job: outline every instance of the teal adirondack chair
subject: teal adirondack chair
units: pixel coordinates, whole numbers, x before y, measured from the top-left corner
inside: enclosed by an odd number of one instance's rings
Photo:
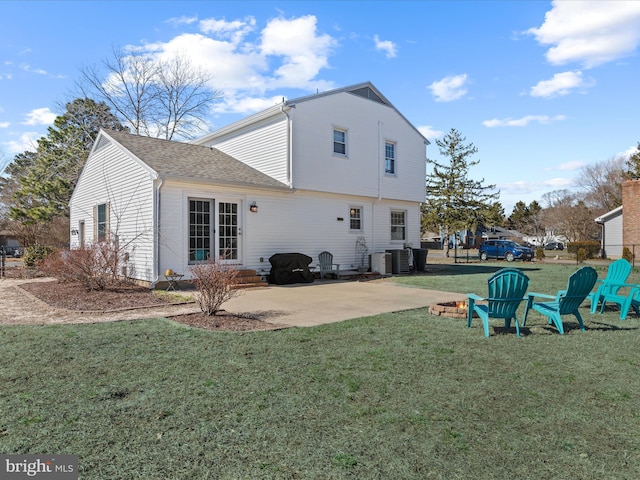
[[[516,312],[525,295],[529,282],[529,278],[519,270],[514,268],[506,268],[498,271],[488,279],[488,296],[484,298],[472,293],[467,294],[468,300],[468,327],[471,327],[473,314],[476,313],[483,323],[485,336],[489,338],[489,318],[505,319],[505,328],[510,328],[512,318],[515,322],[517,335],[520,338],[520,328]]]
[[[606,277],[597,281],[599,284],[597,289],[589,294],[587,298],[590,300],[591,308],[591,313],[595,313],[597,309],[598,304],[602,301],[604,297],[609,297],[609,301],[613,301],[613,298],[618,295],[619,291],[625,284],[632,270],[632,265],[625,259],[622,258],[613,262],[609,265]],[[604,309],[604,301],[601,305],[601,314]],[[628,311],[629,306],[626,307]]]
[[[559,291],[555,296],[537,293],[529,293],[524,317],[523,326],[526,324],[528,314],[531,309],[535,310],[549,318],[549,324],[553,323],[560,334],[564,334],[564,328],[562,318],[563,315],[573,314],[576,318],[582,331],[586,330],[579,312],[579,307],[592,290],[597,280],[597,273],[593,267],[586,266],[579,269],[570,276],[568,280],[567,289]],[[553,301],[547,302],[534,302],[535,297],[553,299]]]
[[[600,314],[604,311],[607,302],[616,303],[620,309],[620,320],[625,320],[629,311],[632,307],[636,314],[636,315],[640,315],[640,285],[636,284],[626,284],[618,286],[621,287],[614,293],[606,293],[601,296],[601,305]]]

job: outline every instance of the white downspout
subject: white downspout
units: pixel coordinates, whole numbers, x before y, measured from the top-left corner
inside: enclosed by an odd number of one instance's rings
[[[160,206],[161,200],[160,191],[164,181],[162,178],[156,179],[156,187],[154,191],[154,210],[153,214],[154,218],[153,224],[153,240],[154,244],[153,255],[153,270],[154,278],[150,286],[151,290],[155,287],[159,280],[160,252],[160,215],[161,211]]]
[[[292,144],[291,119],[289,115],[285,110],[284,100],[280,108],[282,113],[284,114],[287,120],[287,152],[288,174],[289,184],[292,189],[293,187],[293,163],[292,156],[293,158]]]
[[[373,239],[372,244],[374,254],[377,250],[376,241],[376,231],[375,224],[376,212],[376,208],[377,204],[381,201],[382,171],[382,157],[381,153],[382,131],[381,133],[382,125],[382,121],[378,121],[378,162],[377,167],[378,171],[377,180],[378,178],[377,193],[377,201],[372,203],[372,235]]]

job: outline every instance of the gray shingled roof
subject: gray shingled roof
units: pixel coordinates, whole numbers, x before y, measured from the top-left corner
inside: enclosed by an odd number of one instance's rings
[[[111,137],[162,177],[169,177],[198,180],[206,180],[217,183],[244,185],[272,188],[283,188],[290,189],[287,185],[247,165],[215,148],[130,134],[125,132],[105,131],[107,135]]]

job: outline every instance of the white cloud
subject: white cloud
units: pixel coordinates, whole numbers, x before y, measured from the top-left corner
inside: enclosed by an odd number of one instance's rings
[[[530,94],[534,97],[553,97],[566,95],[577,89],[583,90],[594,85],[595,81],[585,81],[581,71],[569,71],[556,74],[549,80],[541,81],[536,85],[531,88]]]
[[[376,50],[385,52],[387,58],[395,58],[397,55],[397,47],[395,43],[389,40],[383,41],[380,40],[378,35],[374,35],[374,39]]]
[[[542,182],[542,185],[546,187],[551,187],[555,189],[562,189],[576,186],[574,180],[570,178],[553,178]]]
[[[443,136],[445,132],[438,130],[437,130],[430,126],[421,126],[417,127],[418,131],[426,138],[431,141]]]
[[[277,18],[268,21],[262,30],[258,29],[254,17],[232,20],[209,18],[197,23],[202,33],[187,33],[179,35],[164,43],[155,43],[142,46],[129,46],[125,48],[155,55],[159,58],[166,59],[177,54],[186,55],[194,66],[212,75],[211,87],[223,92],[223,100],[214,107],[216,112],[245,114],[274,104],[273,99],[264,95],[271,90],[286,88],[296,88],[312,92],[333,88],[332,82],[317,79],[321,70],[329,66],[329,58],[338,42],[330,35],[318,33],[316,16],[308,15],[291,19]]]
[[[318,35],[316,26],[317,20],[315,16],[308,15],[291,20],[279,18],[271,20],[263,30],[262,35],[260,49],[263,55],[270,56],[282,57],[282,64],[274,73],[277,78],[272,83],[272,88],[282,86],[304,88],[308,88],[310,82],[319,72],[323,68],[328,67],[328,58],[337,43],[329,34]]]
[[[6,151],[11,154],[16,154],[21,153],[25,151],[36,151],[37,147],[37,140],[42,136],[36,132],[23,132],[20,136],[18,140],[14,140],[4,143],[6,147]]]
[[[638,145],[633,145],[635,146],[631,146],[627,149],[621,152],[619,152],[615,155],[614,156],[615,159],[621,159],[626,162],[630,157],[631,156],[638,152]]]
[[[466,95],[467,91],[466,86],[468,79],[467,74],[463,74],[459,75],[446,77],[441,80],[434,82],[430,85],[428,87],[431,91],[437,102],[447,102],[456,100]]]
[[[640,44],[640,1],[598,1],[588,0],[562,1],[554,0],[552,4],[552,9],[546,13],[544,23],[539,27],[530,29],[526,32],[534,36],[541,45],[554,45],[546,52],[546,58],[551,64],[560,65],[575,62],[583,64],[585,68],[590,68],[631,55]]]
[[[55,113],[51,112],[49,108],[45,107],[46,108],[41,108],[35,109],[28,113],[24,122],[21,122],[25,125],[51,125],[57,116]]]
[[[199,27],[202,32],[206,34],[214,34],[222,38],[231,40],[233,44],[237,44],[245,38],[255,28],[256,22],[254,17],[249,16],[242,20],[235,20],[228,23],[225,19],[220,20],[213,18],[205,19],[199,22]]]
[[[8,128],[10,126],[10,122],[0,122],[0,128]]]
[[[181,16],[179,17],[173,17],[168,19],[163,23],[167,23],[175,26],[187,24],[186,25],[192,24],[198,21],[198,17],[196,16],[189,17],[187,16]]]
[[[282,102],[282,96],[277,96],[269,98],[241,96],[235,96],[233,97],[226,97],[220,102],[215,105],[213,111],[216,113],[227,113],[250,114],[259,111],[264,110]]]
[[[548,124],[553,122],[565,120],[567,116],[563,115],[557,115],[553,117],[545,115],[530,115],[517,119],[510,118],[486,120],[482,122],[483,125],[490,128],[499,127],[521,127],[528,126],[530,123],[535,122],[542,124]]]
[[[583,167],[585,166],[585,162],[579,161],[569,161],[571,162],[566,162],[561,164],[556,167],[557,170],[568,171],[573,171],[578,170]]]
[[[24,63],[20,65],[20,68],[25,71],[30,73],[34,73],[40,75],[47,75],[48,73],[46,70],[37,68],[33,68],[28,64],[24,64]]]

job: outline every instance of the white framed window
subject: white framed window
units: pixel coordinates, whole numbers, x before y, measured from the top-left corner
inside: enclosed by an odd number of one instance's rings
[[[335,128],[333,130],[333,153],[338,155],[347,156],[347,132],[345,129]]]
[[[212,230],[213,210],[212,205],[213,201],[208,199],[189,199],[189,231],[188,254],[189,262],[193,263],[207,260],[211,255]]]
[[[351,206],[349,212],[349,225],[351,231],[362,231],[362,207],[358,206]]]
[[[395,175],[396,173],[396,143],[387,141],[385,143],[385,173]]]
[[[391,210],[390,220],[391,236],[391,240],[402,241],[406,240],[406,211],[400,210]]]
[[[94,206],[94,242],[105,242],[109,240],[109,233],[110,229],[109,222],[110,212],[109,203],[105,203]]]

